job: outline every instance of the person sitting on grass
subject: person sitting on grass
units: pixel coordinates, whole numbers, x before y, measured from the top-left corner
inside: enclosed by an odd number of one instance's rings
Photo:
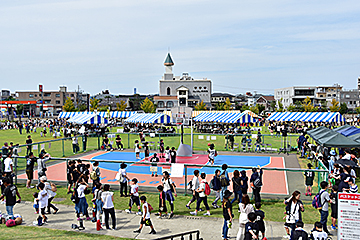
[[[154,228],[150,219],[150,209],[149,205],[146,201],[146,196],[141,196],[140,200],[142,204],[142,211],[143,211],[140,223],[140,225],[139,229],[134,231],[134,233],[140,233],[145,223],[145,226],[149,226],[151,229],[152,230],[148,233],[151,234],[156,234],[156,232]]]

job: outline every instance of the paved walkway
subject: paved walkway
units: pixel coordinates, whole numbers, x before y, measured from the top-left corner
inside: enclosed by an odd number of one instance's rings
[[[152,220],[157,232],[157,235],[149,235],[148,232],[150,231],[149,227],[144,227],[142,233],[138,234],[133,233],[139,226],[140,217],[134,214],[128,214],[123,211],[116,210],[117,226],[117,231],[107,230],[96,231],[95,224],[90,221],[85,221],[85,229],[81,232],[90,233],[105,234],[120,237],[124,237],[136,239],[153,239],[193,230],[200,230],[201,236],[204,240],[217,240],[221,239],[221,232],[223,223],[223,219],[217,218],[211,218],[175,216],[173,219],[159,219],[152,215]],[[53,215],[48,215],[48,223],[41,227],[65,230],[71,231],[71,224],[78,224],[74,212],[74,206],[62,205],[57,205],[60,209],[59,214]],[[33,203],[31,202],[23,202],[16,205],[14,209],[14,213],[22,214],[24,220],[23,224],[27,226],[32,226],[37,217],[32,207]],[[269,240],[280,240],[285,232],[283,227],[283,223],[275,222],[266,222],[266,235]],[[237,219],[229,233],[231,239],[236,239],[238,221]],[[5,213],[5,206],[0,204],[0,210]],[[312,226],[306,224],[305,228],[308,232]],[[337,237],[333,235],[332,239],[337,239]]]

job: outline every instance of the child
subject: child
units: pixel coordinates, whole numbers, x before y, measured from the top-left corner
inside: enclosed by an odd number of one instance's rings
[[[176,152],[175,147],[172,147],[170,153],[171,163],[176,163],[176,157],[177,153]]]
[[[230,201],[229,200],[229,199],[232,194],[229,190],[225,190],[223,198],[222,206],[223,210],[224,223],[222,232],[222,236],[224,240],[226,240],[230,237],[228,237],[228,232],[229,228],[231,228],[234,216],[232,212],[232,206]]]
[[[98,223],[100,227],[100,214],[104,213],[103,212],[103,203],[101,197],[102,191],[103,193],[101,183],[96,183],[96,189],[94,190],[93,197],[92,201],[95,207],[95,217],[93,218],[93,222],[98,222]],[[106,215],[103,215],[103,219],[104,217]],[[101,222],[104,223],[104,221]]]
[[[140,201],[141,199],[143,213],[142,216],[140,223],[140,225],[139,229],[134,231],[134,233],[140,233],[142,229],[144,224],[146,225],[144,226],[150,226],[151,230],[149,234],[156,234],[156,232],[154,228],[150,219],[150,214],[149,205],[146,201],[146,197],[145,196],[141,196]]]
[[[332,213],[331,214],[331,219],[332,223],[331,228],[334,230],[338,229],[337,228],[337,224],[336,224],[338,213],[338,207],[337,198],[338,186],[336,185],[335,184],[332,188],[332,193],[331,191],[330,197],[332,201],[331,206]]]
[[[210,216],[210,209],[208,205],[207,199],[207,195],[205,193],[205,188],[207,183],[206,180],[206,173],[202,172],[200,176],[201,177],[201,181],[198,189],[194,190],[199,193],[199,197],[197,200],[197,204],[196,209],[194,212],[190,212],[191,215],[197,215],[198,211],[200,210],[200,206],[201,202],[203,202],[207,211],[208,212],[202,215],[205,215]]]
[[[35,214],[39,214],[39,205],[38,194],[39,193],[35,192],[33,194],[34,199],[34,203],[33,206],[35,210]]]
[[[263,240],[267,240],[267,238],[265,236],[265,226],[264,222],[265,214],[261,209],[260,211],[261,205],[261,203],[260,202],[256,202],[255,205],[255,209],[256,207],[255,213],[257,217],[255,221],[258,224],[259,230],[262,234],[262,238]]]
[[[163,216],[167,216],[166,198],[165,193],[163,190],[164,189],[162,185],[159,185],[157,188],[159,192],[159,211],[156,215],[157,215],[159,219],[160,218]],[[165,214],[166,215],[162,215],[163,211]]]
[[[38,197],[37,199],[39,203],[40,213],[43,219],[44,224],[47,220],[48,219],[45,215],[45,209],[47,208],[48,202],[48,195],[45,189],[45,184],[41,182],[38,184],[38,188],[42,191],[39,192]]]
[[[139,141],[137,140],[135,140],[135,149],[136,159],[140,159],[140,152],[141,146],[139,145]]]
[[[129,209],[126,209],[125,212],[130,213],[131,213],[131,209],[134,204],[136,204],[138,209],[137,215],[141,215],[142,214],[140,208],[140,203],[138,189],[139,188],[137,182],[139,181],[135,178],[134,177],[131,181],[130,190],[130,196],[129,205]]]
[[[165,156],[166,162],[169,162],[170,160],[170,148],[171,147],[167,146],[165,152]]]
[[[159,156],[160,158],[164,158],[164,151],[165,151],[163,139],[160,139],[159,148],[159,152],[160,152]]]
[[[304,223],[302,221],[298,221],[296,224],[296,229],[293,231],[290,239],[293,240],[308,240],[308,236],[307,232],[303,229]]]
[[[312,166],[311,163],[309,163],[307,164],[308,170],[304,172],[305,178],[306,176],[305,181],[306,191],[305,195],[308,196],[308,195],[311,196],[312,194],[312,188],[314,177],[315,176],[313,171],[311,171]]]
[[[209,162],[212,166],[214,164],[214,160],[217,155],[217,153],[215,149],[214,148],[214,144],[212,144],[214,143],[210,144],[208,151],[208,156]]]
[[[145,142],[144,145],[144,151],[145,157],[145,161],[148,161],[150,153],[149,146],[148,147],[148,142]]]
[[[355,183],[355,179],[354,178],[350,178],[349,183],[350,187],[349,192],[352,193],[358,193],[358,187]]]
[[[253,212],[252,212],[248,214],[248,218],[249,222],[245,224],[245,235],[244,240],[249,240],[258,239],[259,227],[255,221],[257,217],[255,213]]]
[[[157,157],[157,153],[154,153],[154,154],[150,161],[153,163],[151,165],[152,175],[150,176],[154,177],[154,174],[156,178],[158,176],[157,171],[157,162],[159,162],[159,158]]]
[[[313,231],[311,232],[310,237],[311,240],[326,239],[327,239],[328,235],[325,231],[324,233],[322,228],[323,226],[321,222],[315,222]]]

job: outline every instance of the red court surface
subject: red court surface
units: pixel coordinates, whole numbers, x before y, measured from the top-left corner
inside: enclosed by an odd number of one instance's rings
[[[263,186],[261,191],[263,194],[288,195],[288,188],[286,172],[284,171],[264,171],[263,180]],[[139,181],[139,186],[150,187],[155,187],[161,183],[162,176],[154,177],[147,173],[141,173],[142,169],[151,167],[135,163],[131,165],[131,170],[135,168],[138,170],[135,174],[128,170],[128,176],[130,179],[136,177]],[[207,155],[198,155],[194,154],[193,157],[177,157],[177,163],[190,164],[195,164],[204,165],[205,168],[195,167],[189,167],[188,172],[191,173],[196,169],[214,172],[216,169],[210,169],[205,167],[207,163]],[[47,167],[47,175],[50,181],[66,181],[66,162],[55,164]],[[103,168],[102,169],[100,164],[101,174],[101,183],[118,184],[115,178],[117,171]],[[285,168],[284,157],[269,157],[270,159],[269,163],[261,167],[274,168]],[[185,177],[180,178],[172,177],[172,179],[178,188],[184,189],[186,185],[185,182]],[[100,151],[95,153],[93,153],[80,158],[84,160],[91,160],[95,158],[99,159],[99,157],[107,152]],[[26,179],[26,174],[20,174],[17,179]],[[214,174],[207,174],[207,180],[209,183]],[[163,166],[161,170],[163,171],[170,170],[170,166]],[[251,174],[251,170],[247,170],[247,175],[250,179]],[[187,181],[191,180],[194,175],[188,175]],[[34,173],[34,177],[37,181],[37,170]],[[229,172],[230,177],[231,179],[233,169]],[[119,163],[113,163],[118,169]],[[161,162],[165,162],[165,160],[161,158]],[[231,191],[231,186],[228,187]],[[145,160],[141,160],[142,163]]]

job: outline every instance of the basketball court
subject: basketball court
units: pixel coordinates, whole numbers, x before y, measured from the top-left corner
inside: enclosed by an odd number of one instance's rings
[[[128,161],[126,170],[129,178],[137,177],[140,186],[149,187],[155,187],[161,183],[162,172],[167,171],[171,172],[170,166],[158,166],[158,177],[151,177],[150,165],[139,164],[145,161],[143,153],[140,154],[141,159],[137,160],[134,152],[113,152],[100,151],[81,157],[81,159],[94,161],[98,160],[105,161],[100,163],[101,177],[101,183],[118,184],[115,177],[119,169],[119,163],[115,163],[110,161]],[[216,157],[214,165],[221,165],[225,163],[229,166],[233,166],[254,167],[258,166],[272,168],[285,168],[284,157],[262,156],[228,155],[220,155]],[[266,171],[263,176],[263,181],[264,185],[261,192],[265,194],[273,194],[288,195],[288,189],[286,171]],[[193,176],[193,171],[196,169],[207,174],[207,181],[210,182],[216,169],[209,166],[207,155],[201,154],[194,154],[190,157],[177,157],[176,164],[194,164],[202,166],[187,166],[187,181],[191,180]],[[62,162],[46,167],[48,168],[47,175],[51,181],[66,181],[66,162]],[[185,185],[185,176],[172,178],[178,188],[184,189]],[[17,179],[26,179],[26,174],[20,174]],[[251,173],[251,169],[245,169],[250,180]],[[235,168],[229,168],[230,179]],[[160,158],[160,162],[166,162],[164,158]],[[34,176],[37,180],[37,171],[35,171]],[[236,169],[240,171],[244,169]]]

